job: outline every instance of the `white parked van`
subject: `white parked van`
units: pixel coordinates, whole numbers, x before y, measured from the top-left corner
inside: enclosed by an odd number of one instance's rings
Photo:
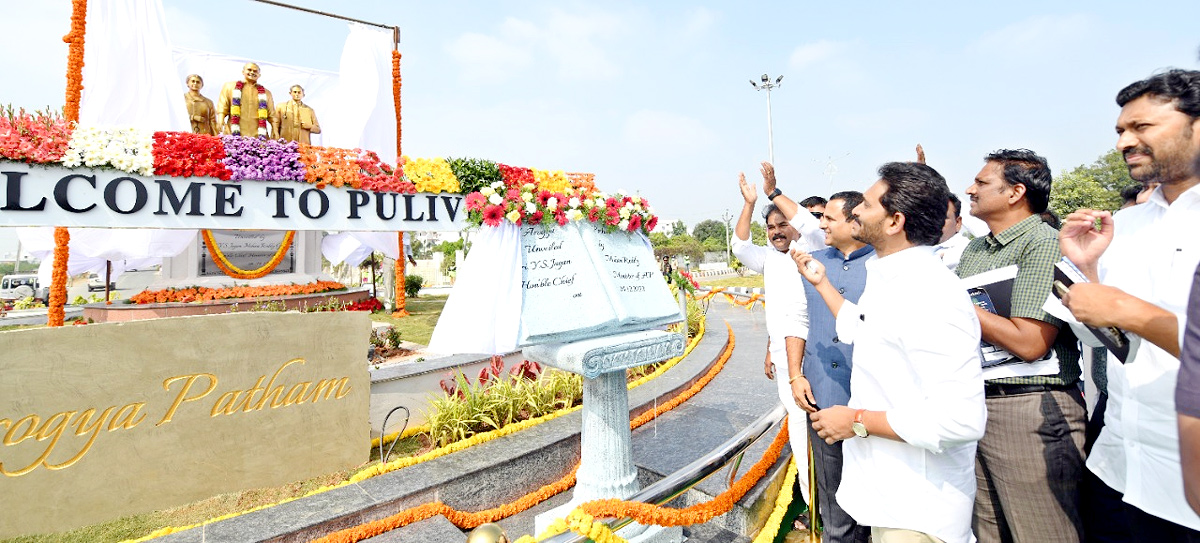
[[[16,274],[4,276],[0,281],[0,300],[19,300],[31,297],[44,301],[48,300],[48,287],[41,287],[39,283],[37,274]]]

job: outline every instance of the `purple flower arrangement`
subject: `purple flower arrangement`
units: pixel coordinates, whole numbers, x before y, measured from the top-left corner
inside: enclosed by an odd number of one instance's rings
[[[227,135],[221,136],[226,156],[222,161],[232,174],[230,179],[234,181],[247,180],[273,181],[278,180],[305,181],[305,167],[299,160],[298,142]]]

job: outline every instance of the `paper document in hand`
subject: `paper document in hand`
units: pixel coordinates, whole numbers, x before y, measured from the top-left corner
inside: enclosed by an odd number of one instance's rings
[[[1133,342],[1133,337],[1117,327],[1105,327],[1101,328],[1079,323],[1104,346],[1107,350],[1115,355],[1123,364],[1129,362],[1131,355],[1137,350],[1132,348]],[[1055,297],[1061,300],[1073,284],[1089,282],[1086,278],[1071,261],[1065,257],[1055,265],[1054,282],[1052,292]],[[1078,322],[1073,317],[1067,321]]]
[[[973,303],[985,311],[1007,318],[1011,316],[1011,299],[1012,287],[1018,271],[1018,265],[1010,265],[961,279]],[[982,367],[986,368],[1002,364],[1020,362],[1020,358],[1000,347],[981,340],[980,348]]]

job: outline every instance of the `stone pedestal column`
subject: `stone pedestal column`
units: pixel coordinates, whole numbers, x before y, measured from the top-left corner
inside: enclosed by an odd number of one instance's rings
[[[525,348],[523,353],[527,359],[556,368],[580,374],[584,376],[581,440],[581,461],[573,497],[568,503],[539,515],[535,519],[536,534],[541,534],[554,520],[564,517],[582,502],[607,498],[627,499],[640,490],[632,454],[626,372],[629,368],[660,361],[682,354],[685,344],[683,335],[651,330],[582,340],[574,342],[542,344]],[[632,524],[618,531],[618,535],[633,543],[678,543],[683,540],[681,527],[668,528]]]

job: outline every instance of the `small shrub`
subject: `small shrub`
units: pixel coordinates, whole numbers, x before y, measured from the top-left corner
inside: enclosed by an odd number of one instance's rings
[[[30,296],[23,299],[13,302],[13,309],[18,310],[44,307],[46,305]]]
[[[416,297],[423,285],[424,280],[420,275],[405,275],[405,295],[411,297]]]

